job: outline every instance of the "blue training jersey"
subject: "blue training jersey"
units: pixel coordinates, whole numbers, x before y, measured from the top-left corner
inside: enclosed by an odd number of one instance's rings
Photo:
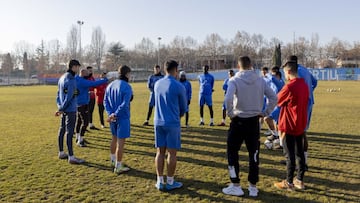
[[[272,83],[276,86],[278,92],[281,91],[281,90],[285,84],[285,83],[282,79],[278,79],[274,76],[272,76],[271,79]]]
[[[310,72],[311,71],[307,70],[308,69],[300,65],[298,65],[298,77],[303,78],[305,81],[309,89],[309,98],[310,104],[314,104],[314,99],[313,92],[317,85],[317,81]]]
[[[108,85],[105,92],[104,101],[104,106],[106,111],[108,115],[110,115],[114,113],[118,121],[119,120],[126,119],[130,119],[130,101],[133,94],[132,89],[128,82],[121,80],[117,79]]]
[[[82,105],[89,104],[90,99],[89,90],[90,87],[94,87],[107,83],[108,79],[106,78],[96,81],[91,81],[77,75],[76,77],[75,77],[78,90],[77,104],[78,106]]]
[[[228,83],[230,78],[228,78],[224,80],[223,87],[222,87],[224,91],[224,94],[226,94],[228,86]]]
[[[77,110],[77,94],[78,94],[75,77],[70,73],[68,72],[61,76],[58,82],[58,89],[56,103],[57,101],[58,110],[64,112],[76,112]]]
[[[205,73],[198,76],[200,88],[199,90],[199,94],[206,95],[212,95],[212,93],[214,86],[214,78],[211,74],[207,73]]]
[[[180,127],[180,117],[184,115],[187,110],[187,101],[185,87],[178,81],[172,76],[167,75],[164,78],[157,81],[154,88],[155,98],[155,106],[154,125],[157,126]]]
[[[160,72],[159,74],[154,75],[156,74],[154,74],[150,76],[149,76],[147,84],[148,89],[149,87],[150,92],[154,92],[154,87],[156,82],[160,79],[164,77],[164,74],[163,76]]]
[[[186,91],[187,101],[190,101],[192,97],[192,88],[191,83],[187,80],[183,81],[180,81],[180,83],[184,86]]]

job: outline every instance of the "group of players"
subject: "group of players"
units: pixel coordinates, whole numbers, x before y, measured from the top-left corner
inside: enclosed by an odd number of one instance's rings
[[[280,69],[276,67],[272,68],[270,75],[265,68],[262,69],[263,77],[259,76],[252,67],[250,57],[240,57],[238,64],[239,71],[235,74],[233,70],[229,70],[229,77],[224,81],[223,88],[225,95],[223,107],[223,117],[220,126],[225,126],[226,114],[231,120],[230,128],[228,132],[227,151],[231,184],[222,190],[224,194],[240,196],[245,195],[240,186],[238,156],[238,152],[244,140],[249,153],[249,196],[257,196],[258,192],[256,185],[258,181],[259,145],[260,124],[263,119],[268,125],[270,134],[266,139],[270,142],[278,143],[283,148],[287,158],[287,179],[279,183],[275,183],[276,187],[283,189],[304,189],[303,179],[307,154],[307,146],[306,131],[309,125],[313,101],[313,90],[316,86],[316,81],[307,69],[298,64],[296,56],[291,56],[284,65],[285,78],[290,82],[285,85]],[[154,67],[154,74],[148,78],[148,87],[150,91],[149,105],[147,117],[143,125],[148,125],[154,106],[155,108],[154,123],[155,145],[157,149],[155,164],[157,175],[156,188],[162,191],[172,190],[182,187],[182,183],[174,180],[176,165],[176,153],[181,147],[181,129],[180,118],[185,114],[185,126],[189,126],[189,116],[188,112],[192,94],[191,84],[186,78],[185,72],[181,71],[178,79],[178,63],[174,61],[167,61],[164,67],[166,75],[162,75],[158,65]],[[68,71],[59,79],[57,100],[58,110],[55,115],[62,115],[58,139],[60,159],[68,159],[70,163],[77,164],[85,162],[73,156],[72,142],[76,120],[78,114],[76,133],[78,146],[84,146],[83,136],[88,125],[85,112],[89,110],[89,97],[88,88],[106,84],[108,80],[104,77],[97,81],[85,81],[88,76],[87,69],[81,69],[79,75],[75,76],[81,64],[76,60],[70,60]],[[125,140],[130,137],[130,103],[134,97],[129,81],[131,70],[128,66],[121,66],[118,70],[120,77],[109,84],[104,93],[103,106],[107,113],[112,137],[110,149],[111,164],[114,168],[114,172],[118,174],[128,171],[129,167],[122,163]],[[212,103],[212,94],[214,90],[214,78],[209,72],[209,66],[205,65],[202,73],[198,78],[200,86],[199,94],[200,116],[200,125],[204,125],[203,110],[205,104],[209,107],[210,115],[210,126],[214,126]],[[300,161],[297,178],[293,179],[295,168],[295,154]],[[67,136],[68,156],[63,150],[63,139],[66,131]],[[167,152],[167,178],[164,182],[165,153]],[[304,118],[304,109],[306,114]]]

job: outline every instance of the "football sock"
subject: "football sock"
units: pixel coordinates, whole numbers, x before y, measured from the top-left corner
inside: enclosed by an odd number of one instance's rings
[[[271,132],[274,136],[278,137],[278,134],[276,130],[271,130]]]
[[[305,162],[305,164],[307,164],[308,156],[308,152],[304,152]]]
[[[121,161],[119,162],[120,161],[116,161],[116,168],[122,167],[120,166],[122,165]]]
[[[157,176],[157,183],[164,183],[164,177],[162,176]]]
[[[111,161],[116,161],[116,155],[114,154],[110,154]]]
[[[171,177],[167,176],[167,184],[172,185],[173,185],[174,181],[174,177]]]
[[[204,120],[202,116],[200,119],[201,122],[204,122]]]
[[[213,118],[211,118],[210,121],[210,123],[213,123]]]

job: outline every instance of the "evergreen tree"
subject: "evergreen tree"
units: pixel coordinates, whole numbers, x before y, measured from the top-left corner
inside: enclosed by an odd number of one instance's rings
[[[281,46],[279,43],[278,46],[275,46],[275,50],[273,55],[272,62],[273,66],[276,66],[281,67]]]

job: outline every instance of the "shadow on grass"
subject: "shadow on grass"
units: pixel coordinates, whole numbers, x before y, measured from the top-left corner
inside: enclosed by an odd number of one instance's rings
[[[360,134],[358,135],[352,135],[342,134],[332,133],[314,132],[308,132],[306,133],[310,136],[313,136],[322,137],[318,139],[323,139],[324,141],[328,140],[330,142],[336,142],[339,140],[337,139],[333,139],[335,138],[339,138],[348,139],[350,141],[355,141],[356,143],[360,143],[359,138],[360,138]],[[353,143],[354,142],[350,142],[349,144]],[[347,143],[349,142],[344,142]]]
[[[86,162],[81,165],[83,165],[88,167],[95,168],[102,170],[108,171],[112,171],[112,167],[110,167],[110,166],[97,163],[90,162],[86,161]]]
[[[275,201],[273,202],[304,202],[304,200],[299,198],[291,197],[284,197],[283,195],[264,191],[260,190],[259,197],[255,198],[249,197],[247,192],[244,188],[245,196],[241,197],[229,196],[222,194],[222,188],[226,187],[226,184],[221,184],[217,182],[210,182],[198,180],[182,178],[179,177],[177,180],[182,182],[184,184],[183,188],[171,191],[165,193],[172,194],[176,194],[184,196],[188,196],[195,199],[203,200],[213,202],[226,202],[230,203],[242,201],[261,200],[266,201],[270,199]],[[155,185],[156,179],[156,174],[144,171],[133,169],[125,175],[130,176],[153,180]],[[159,192],[154,186],[153,190]]]

